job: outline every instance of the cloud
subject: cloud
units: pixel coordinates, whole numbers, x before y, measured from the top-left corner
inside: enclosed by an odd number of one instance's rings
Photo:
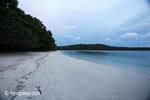
[[[112,45],[117,45],[121,42],[116,42],[115,43],[116,39],[117,38],[121,40],[124,38],[119,38],[117,37],[121,34],[119,33],[129,33],[127,32],[133,33],[142,34],[150,32],[150,17],[145,17],[150,15],[149,14],[149,7],[147,7],[147,3],[145,3],[145,0],[19,0],[19,7],[25,11],[25,13],[29,14],[40,19],[47,28],[47,29],[52,31],[54,37],[57,44],[57,45],[61,45],[70,44],[77,42],[76,40],[82,40],[80,41],[78,42],[86,43],[96,43],[101,40],[101,43],[106,43],[104,42],[110,43],[115,42],[114,44]],[[127,34],[125,35],[129,35],[126,37],[134,37]],[[70,33],[70,36],[65,35]],[[140,36],[144,38],[145,37],[140,35]],[[124,42],[124,43],[129,44],[131,43],[128,43]],[[109,38],[104,38],[106,37],[111,37]],[[108,42],[112,40],[114,41],[110,42]],[[80,6],[80,5],[84,5],[85,6]],[[40,5],[41,7],[38,6]],[[123,37],[125,36],[120,36]],[[61,39],[64,38],[66,39]]]
[[[66,35],[63,37],[68,38],[74,38],[74,36],[70,35]]]
[[[117,43],[121,45],[128,46],[138,46],[142,47],[146,46],[150,46],[149,44],[150,38],[150,32],[142,34],[140,33],[132,32],[134,33],[125,33],[119,36],[118,35],[118,39],[121,41],[117,42]]]
[[[75,40],[81,40],[81,38],[80,37],[76,37],[76,38],[73,39]]]
[[[136,33],[126,33],[124,34],[119,36],[119,38],[133,38],[138,36],[138,34]]]
[[[81,38],[80,37],[76,37],[72,35],[64,35],[65,38],[70,38],[75,41],[77,40],[81,40]]]
[[[65,26],[61,26],[53,25],[55,26],[50,27],[57,32],[61,33],[65,31],[75,30],[77,27],[75,25]]]
[[[124,34],[119,36],[120,39],[127,39],[128,41],[132,40],[131,41],[134,39],[135,40],[136,38],[136,40],[141,42],[142,40],[142,42],[147,41],[149,41],[150,39],[150,32],[149,32],[145,34],[133,33],[126,33]]]
[[[150,38],[150,32],[149,32],[146,34],[141,36],[146,37]]]
[[[75,25],[72,25],[68,26],[61,26],[60,29],[63,30],[72,30],[76,29],[76,26]]]
[[[142,18],[142,20],[138,21],[140,20],[137,21],[136,19],[135,23],[125,27],[120,27],[119,30],[122,31],[134,31],[135,33],[135,31],[140,33],[144,31],[145,32],[146,32],[150,31],[150,22],[149,24],[150,20],[150,16],[146,16],[148,17]]]
[[[133,33],[126,33],[124,34],[119,36],[119,38],[135,38],[133,37],[142,38],[150,38],[150,32],[149,32],[145,34]]]
[[[113,40],[109,38],[106,38],[105,41],[107,41],[112,42]]]

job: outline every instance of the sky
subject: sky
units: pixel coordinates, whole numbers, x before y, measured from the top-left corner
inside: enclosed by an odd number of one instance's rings
[[[115,46],[121,46],[138,47],[136,46],[145,47],[150,46],[150,8],[148,4],[147,0],[19,0],[19,4],[18,7],[25,11],[26,14],[29,14],[41,20],[43,24],[47,27],[47,30],[51,30],[52,33],[58,46],[76,44],[105,44]]]

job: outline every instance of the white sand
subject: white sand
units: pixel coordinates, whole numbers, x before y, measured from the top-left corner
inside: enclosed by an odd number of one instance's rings
[[[120,69],[114,67],[102,65],[82,60],[70,57],[63,54],[58,51],[57,52],[33,53],[12,53],[0,54],[0,100],[30,100],[150,100],[150,74],[136,72]],[[41,95],[35,96],[5,96],[4,94],[7,89],[10,92],[15,92],[15,91],[19,92],[23,91],[28,92],[41,92]]]

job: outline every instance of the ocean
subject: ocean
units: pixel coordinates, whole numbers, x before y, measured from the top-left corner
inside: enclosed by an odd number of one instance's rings
[[[150,73],[150,51],[116,51],[112,50],[114,51],[108,50],[62,50],[60,51],[66,55],[77,58],[90,61],[93,62],[102,64],[107,65],[114,66],[112,67],[117,67],[122,69],[126,69],[130,70],[143,72]]]

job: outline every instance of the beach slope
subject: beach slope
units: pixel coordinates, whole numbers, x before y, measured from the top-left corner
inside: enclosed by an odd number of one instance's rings
[[[136,72],[117,68],[100,64],[98,64],[83,60],[70,57],[63,54],[59,51],[54,52],[28,52],[6,53],[0,54],[0,100],[58,100],[150,100],[150,75],[145,73]],[[22,96],[10,94],[10,92],[14,92],[19,93],[23,92],[30,93],[34,92],[39,94],[22,95]]]

